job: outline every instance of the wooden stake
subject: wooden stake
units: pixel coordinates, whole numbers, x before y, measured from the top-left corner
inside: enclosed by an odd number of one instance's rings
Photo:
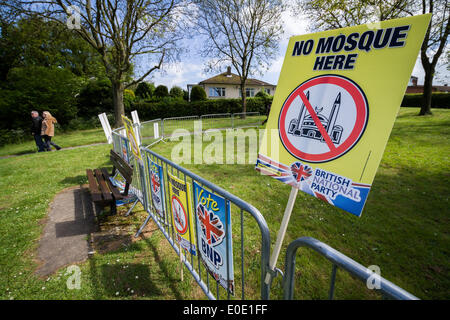
[[[298,192],[298,188],[292,187],[289,197],[289,199],[286,207],[281,225],[277,235],[277,239],[269,264],[270,270],[275,270],[276,265],[285,235],[290,218],[296,198]],[[267,272],[265,279],[265,283],[268,285],[271,280],[271,274]]]

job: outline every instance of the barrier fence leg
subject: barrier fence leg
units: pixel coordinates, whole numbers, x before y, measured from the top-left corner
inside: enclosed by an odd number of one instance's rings
[[[132,211],[136,205],[139,201],[138,199],[136,200],[135,201],[132,206],[125,215],[125,216],[129,216]]]

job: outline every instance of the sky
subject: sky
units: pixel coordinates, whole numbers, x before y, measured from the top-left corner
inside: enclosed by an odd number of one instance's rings
[[[153,82],[156,86],[162,84],[170,88],[174,86],[178,86],[187,91],[187,84],[196,84],[201,81],[217,75],[219,72],[211,73],[205,73],[204,69],[208,59],[202,57],[197,53],[195,48],[201,46],[201,41],[194,38],[189,40],[191,49],[189,53],[178,62],[164,67],[164,70],[155,72],[152,76],[147,78],[146,81]],[[290,37],[310,33],[307,29],[308,21],[300,16],[292,16],[290,12],[286,12],[282,15],[284,32],[281,42],[279,44],[278,53],[267,71],[262,75],[253,75],[254,78],[276,85],[278,81],[279,76]],[[444,62],[444,53],[441,57],[440,62],[437,68],[437,77],[435,77],[433,84],[438,85],[450,84],[450,72]],[[411,75],[418,77],[418,84],[421,85],[424,81],[424,72],[419,56]],[[233,74],[237,72],[232,70]],[[450,42],[447,46],[450,47]],[[225,72],[225,69],[220,72]]]

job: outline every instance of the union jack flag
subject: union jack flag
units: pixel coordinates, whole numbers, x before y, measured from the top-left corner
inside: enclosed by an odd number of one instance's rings
[[[223,225],[218,216],[214,214],[214,212],[210,212],[200,203],[197,208],[197,213],[201,226],[202,232],[206,239],[209,245],[213,245],[214,246],[220,244],[224,236],[224,229]]]
[[[304,165],[299,162],[296,162],[291,165],[291,170],[292,174],[297,182],[300,182],[307,179],[308,178],[312,175],[312,168],[306,165]]]
[[[159,192],[160,186],[159,178],[156,173],[152,172],[151,173],[151,179],[153,192],[155,193]]]

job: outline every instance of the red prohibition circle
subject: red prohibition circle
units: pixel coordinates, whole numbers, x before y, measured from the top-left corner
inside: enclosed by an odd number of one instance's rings
[[[361,88],[354,82],[346,77],[335,75],[322,75],[310,79],[304,82],[300,85],[288,96],[283,105],[279,117],[279,132],[281,141],[288,152],[295,157],[301,160],[316,163],[327,162],[340,157],[349,151],[358,142],[365,130],[367,123],[369,110],[367,100],[365,95]],[[304,92],[308,89],[319,84],[333,84],[342,88],[348,92],[354,100],[356,108],[356,118],[354,127],[346,140],[337,147],[332,148],[327,152],[319,154],[312,154],[304,152],[296,148],[288,139],[286,132],[286,116],[287,112],[295,98],[299,97],[303,100]]]
[[[188,225],[188,222],[186,212],[180,200],[174,195],[173,197],[172,195],[172,210],[173,216],[175,212],[174,207],[174,200],[178,203],[181,208],[183,212],[184,217],[186,222],[184,228],[181,230],[178,229],[176,223],[174,223],[175,227],[179,234],[183,234],[186,233]],[[174,219],[175,221],[175,217],[174,215]]]

